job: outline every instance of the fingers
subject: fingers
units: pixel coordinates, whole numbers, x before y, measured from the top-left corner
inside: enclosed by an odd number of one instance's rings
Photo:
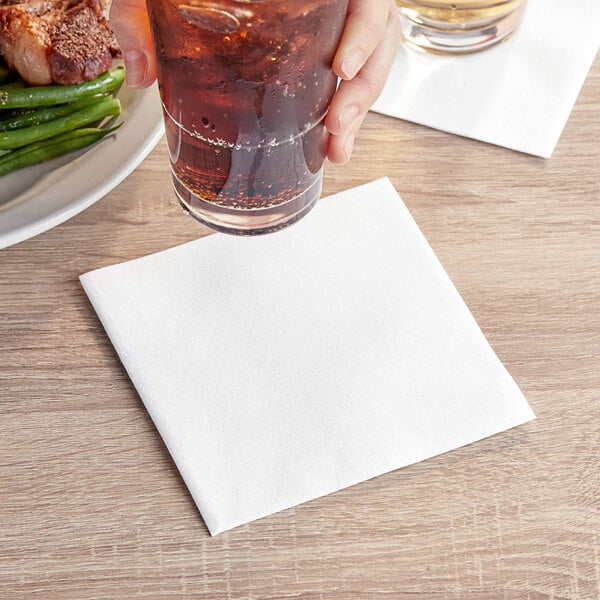
[[[330,135],[328,146],[327,157],[330,162],[341,164],[348,162],[352,153],[356,136],[366,116],[366,112],[356,118],[344,131],[341,135]]]
[[[136,88],[149,86],[156,79],[156,66],[149,20],[144,0],[113,0],[109,17],[111,26],[115,33],[124,58],[126,70],[126,81],[128,86]]]
[[[344,30],[333,61],[333,69],[336,75],[344,79],[352,79],[363,66],[379,44],[385,33],[390,9],[390,0],[350,0]]]
[[[331,103],[325,122],[326,127],[331,134],[328,149],[328,157],[331,162],[341,163],[349,161],[355,137],[369,109],[381,92],[388,75],[401,38],[400,23],[395,6],[389,2],[377,2],[386,5],[387,11],[383,35],[366,61],[354,77],[342,81]],[[371,5],[370,0],[355,0],[355,4],[360,3]],[[358,43],[367,44],[364,33]],[[359,35],[355,28],[355,34]]]

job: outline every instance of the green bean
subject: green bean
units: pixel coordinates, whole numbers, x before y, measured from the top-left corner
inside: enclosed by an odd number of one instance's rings
[[[24,113],[13,115],[7,118],[0,119],[0,132],[11,131],[48,122],[67,115],[102,100],[106,96],[96,96],[89,98],[83,98],[67,104],[63,104],[49,107],[44,107]]]
[[[0,176],[22,168],[36,164],[91,145],[118,129],[119,125],[110,129],[90,128],[83,128],[53,137],[10,152],[0,157]]]
[[[63,117],[38,125],[0,133],[0,149],[8,149],[19,148],[29,144],[53,137],[59,134],[74,130],[100,121],[106,117],[120,114],[120,102],[111,96],[96,103]]]
[[[94,80],[77,84],[66,85],[34,86],[23,89],[7,90],[0,91],[0,109],[5,108],[37,107],[70,102],[84,97],[88,97],[103,93],[111,92],[119,88],[125,79],[125,70],[120,66],[101,75]]]

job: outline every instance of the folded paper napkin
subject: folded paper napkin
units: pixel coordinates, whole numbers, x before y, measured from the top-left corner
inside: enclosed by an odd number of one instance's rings
[[[217,234],[149,256],[82,275],[82,284],[189,489],[209,529],[214,534],[497,433],[535,418],[525,399],[485,339],[469,311],[388,179],[382,179],[323,200],[303,221],[284,231],[254,239]]]
[[[382,94],[373,107],[374,111],[449,132],[546,158],[552,155],[579,92],[600,45],[600,0],[529,0],[524,20],[519,30],[507,41],[489,50],[476,54],[452,57],[431,55],[402,45],[397,54],[390,77]]]

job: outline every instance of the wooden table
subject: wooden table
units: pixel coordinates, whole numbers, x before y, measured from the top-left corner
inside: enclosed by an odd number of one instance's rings
[[[0,598],[113,598],[292,599],[352,600],[356,598],[517,599],[594,599],[600,595],[600,63],[597,59],[553,158],[547,161],[373,114],[367,118],[350,165],[327,167],[324,193],[333,193],[385,175],[390,177],[495,349],[524,392],[538,417],[536,421],[445,455],[397,471],[211,538],[177,471],[77,281],[81,273],[177,245],[211,232],[181,213],[171,190],[163,141],[123,184],[88,210],[54,230],[0,252]]]

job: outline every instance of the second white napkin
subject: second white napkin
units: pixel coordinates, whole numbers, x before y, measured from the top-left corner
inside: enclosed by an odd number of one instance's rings
[[[600,2],[596,0],[528,0],[526,15],[520,28],[511,39],[489,50],[470,55],[452,57],[427,54],[402,45],[397,54],[390,77],[382,94],[373,107],[374,111],[463,136],[547,158],[552,154],[600,45]]]
[[[217,234],[150,256],[83,274],[81,282],[202,514],[212,535],[398,468],[453,449],[528,421],[534,416],[525,399],[485,339],[469,311],[389,181],[380,180],[321,201],[303,221],[286,230],[259,238],[239,238]]]

